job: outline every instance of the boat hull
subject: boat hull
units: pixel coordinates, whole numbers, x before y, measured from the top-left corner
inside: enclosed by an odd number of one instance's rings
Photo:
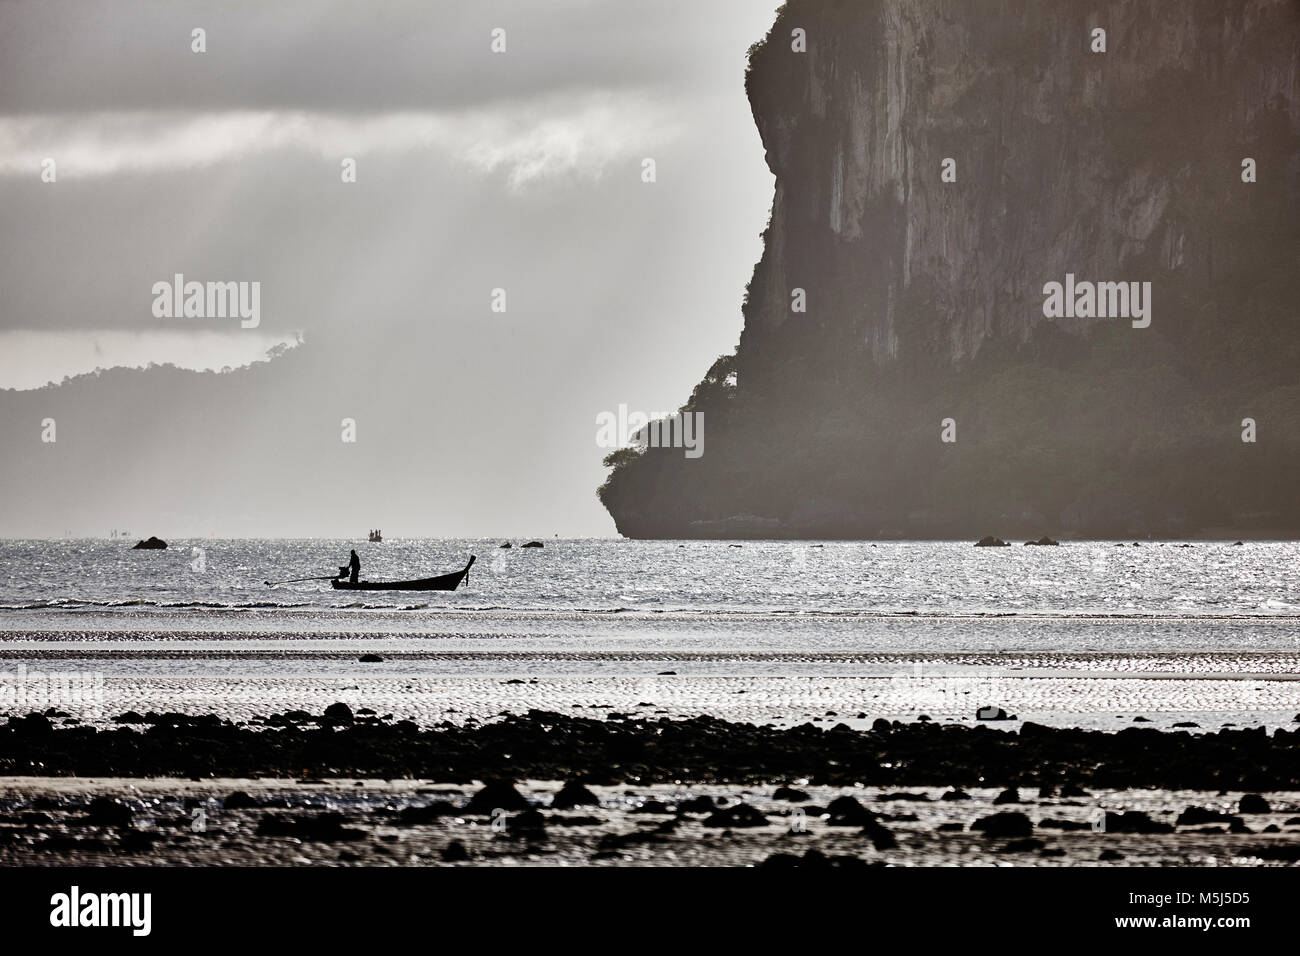
[[[476,558],[471,556],[469,563],[460,571],[427,578],[403,581],[383,582],[359,581],[355,583],[337,578],[331,581],[331,586],[336,590],[420,590],[455,591],[467,575]]]

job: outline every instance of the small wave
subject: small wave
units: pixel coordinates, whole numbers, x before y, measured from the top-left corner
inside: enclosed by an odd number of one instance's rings
[[[80,610],[92,608],[121,608],[152,607],[164,610],[183,610],[187,609],[210,610],[233,610],[311,607],[311,602],[274,602],[260,601],[231,603],[195,601],[158,601],[147,599],[129,599],[109,601],[78,598],[40,600],[22,604],[0,604],[0,611],[59,610]]]
[[[1181,608],[1169,610],[1079,610],[1027,609],[1017,610],[866,607],[862,608],[702,605],[646,606],[621,602],[605,606],[529,603],[516,605],[460,603],[456,601],[424,602],[375,602],[355,601],[334,604],[307,600],[282,601],[256,600],[226,602],[212,601],[169,601],[140,598],[107,601],[81,597],[34,599],[0,605],[0,613],[49,612],[69,614],[118,613],[172,613],[198,612],[240,614],[250,611],[313,610],[324,613],[339,610],[480,614],[531,615],[550,617],[611,617],[668,619],[721,618],[748,621],[792,619],[837,621],[906,620],[947,621],[1013,619],[1025,621],[1272,621],[1285,622],[1300,619],[1300,604],[1270,598],[1247,610],[1203,611]]]

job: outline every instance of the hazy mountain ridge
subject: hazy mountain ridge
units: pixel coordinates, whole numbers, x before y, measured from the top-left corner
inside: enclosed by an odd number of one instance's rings
[[[752,51],[747,89],[776,183],[771,221],[744,307],[745,324],[736,353],[717,363],[686,405],[706,414],[706,454],[692,461],[673,448],[621,454],[601,496],[622,532],[632,536],[860,536],[1072,533],[1082,535],[1292,534],[1300,528],[1295,486],[1300,473],[1300,339],[1294,327],[1300,279],[1300,7],[1284,0],[1238,4],[1113,2],[1092,9],[1069,3],[826,2],[795,0],[782,9],[768,38]],[[1151,281],[1151,326],[1135,329],[1128,319],[1045,318],[1043,286],[1069,274],[1081,281]],[[1242,182],[1242,157],[1257,161],[1258,182]],[[1106,53],[1090,50],[1094,27],[1106,29]],[[794,29],[806,30],[807,53],[790,49]],[[1258,442],[1241,441],[1245,418],[1257,422]],[[941,442],[941,421],[954,419],[956,442]],[[956,182],[940,179],[944,159],[956,160]],[[807,312],[791,310],[795,288],[805,290]]]

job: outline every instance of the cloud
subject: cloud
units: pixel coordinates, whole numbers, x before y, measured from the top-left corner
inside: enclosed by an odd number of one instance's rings
[[[68,115],[0,117],[0,175],[38,177],[45,158],[55,159],[59,180],[157,172],[237,162],[252,155],[297,150],[337,159],[387,152],[429,151],[452,159],[481,174],[504,173],[513,188],[563,176],[598,177],[607,166],[635,157],[639,149],[661,148],[682,134],[683,126],[667,103],[644,91],[619,91],[496,104],[492,109],[449,112],[411,111],[358,115],[304,111],[240,110],[187,114],[168,111],[114,112]]]

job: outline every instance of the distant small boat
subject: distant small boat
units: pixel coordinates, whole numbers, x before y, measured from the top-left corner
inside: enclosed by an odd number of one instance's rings
[[[341,579],[331,579],[331,586],[337,590],[426,590],[455,591],[467,575],[477,556],[471,555],[469,561],[463,569],[459,571],[433,577],[403,581],[383,582],[359,581],[355,583]]]

